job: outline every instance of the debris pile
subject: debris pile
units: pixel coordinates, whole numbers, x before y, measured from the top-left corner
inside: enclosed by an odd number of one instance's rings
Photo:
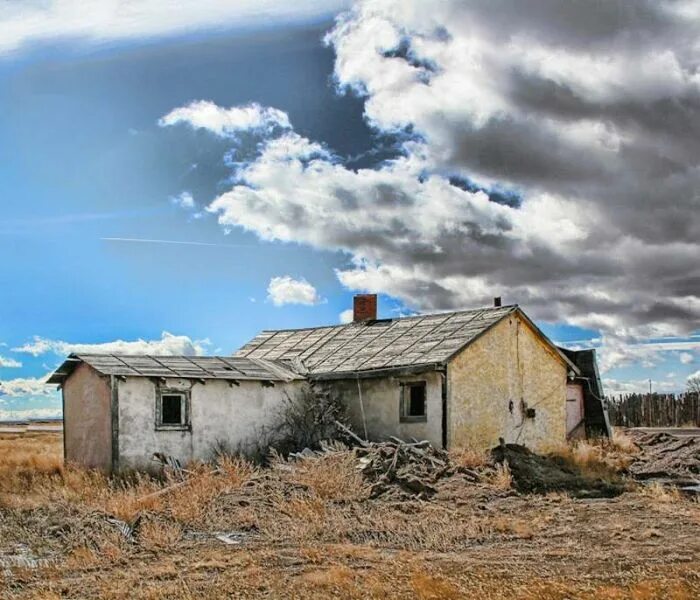
[[[389,495],[402,496],[417,496],[421,498],[428,498],[436,492],[435,484],[441,479],[453,475],[456,471],[446,452],[432,447],[428,441],[418,441],[406,442],[392,437],[389,441],[378,443],[368,443],[354,450],[359,459],[358,468],[372,484],[370,497],[376,497]],[[473,473],[473,481],[477,480],[479,476]]]
[[[523,446],[515,444],[502,444],[491,451],[492,457],[497,463],[507,463],[510,469],[513,485],[519,492],[544,494],[550,492],[559,491],[569,493],[572,497],[583,498],[608,497],[618,496],[624,491],[624,487],[619,483],[584,476],[555,457],[538,455]]]
[[[655,433],[646,433],[633,430],[629,432],[641,450],[629,468],[629,472],[637,480],[656,480],[680,486],[697,486],[700,482],[700,437],[694,436],[688,436],[682,437],[663,432]]]

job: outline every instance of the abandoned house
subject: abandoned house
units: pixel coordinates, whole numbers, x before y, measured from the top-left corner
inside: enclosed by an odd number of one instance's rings
[[[355,432],[371,441],[392,437],[426,439],[440,448],[469,447],[484,449],[497,445],[500,437],[541,451],[570,437],[609,432],[593,350],[574,352],[556,347],[516,305],[453,312],[377,320],[376,295],[357,295],[354,302],[354,321],[344,325],[262,332],[230,357],[185,357],[105,355],[71,355],[48,381],[60,385],[63,391],[65,459],[107,471],[147,467],[156,452],[187,460],[209,458],[216,443],[243,448],[260,429],[273,422],[285,397],[293,397],[305,381],[322,382],[345,403]]]

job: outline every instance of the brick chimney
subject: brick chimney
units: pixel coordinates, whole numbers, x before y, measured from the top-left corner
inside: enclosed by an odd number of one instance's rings
[[[377,294],[356,294],[353,299],[353,322],[358,322],[370,320],[376,320],[377,316]]]

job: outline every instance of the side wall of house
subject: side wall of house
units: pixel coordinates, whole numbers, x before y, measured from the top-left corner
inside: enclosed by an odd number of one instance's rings
[[[414,437],[421,440],[428,440],[437,447],[442,447],[442,375],[434,370],[422,374],[398,377],[369,378],[359,379],[359,388],[357,379],[327,382],[339,395],[348,409],[351,423],[355,432],[364,437],[364,423],[366,423],[368,439],[375,441],[385,440],[392,435],[406,440]],[[401,384],[414,381],[426,381],[426,422],[400,422],[400,411]],[[360,403],[360,389],[362,400]]]
[[[449,424],[448,443],[449,447],[468,447],[486,449],[497,445],[500,436],[510,443],[523,444],[537,451],[542,451],[566,440],[566,402],[567,366],[558,356],[516,312],[503,319],[454,358],[448,365],[448,420]],[[535,409],[534,417],[527,417],[527,408]]]
[[[169,379],[163,384],[163,388],[190,392],[190,428],[186,430],[156,430],[156,403],[158,384],[147,378],[130,378],[119,383],[118,391],[119,405],[119,469],[153,469],[152,455],[157,452],[176,457],[184,463],[194,460],[207,460],[211,458],[215,443],[223,443],[230,449],[244,448],[258,436],[262,427],[273,423],[287,394],[293,396],[299,390],[301,382],[282,383],[276,381],[274,387],[264,387],[260,381],[241,381],[239,386],[232,385],[225,381],[207,380],[206,384],[184,379]]]
[[[111,396],[111,390],[108,379],[100,376],[94,369],[84,363],[79,365],[63,385],[64,411],[64,440],[66,460],[90,468],[95,468],[107,472],[111,470],[112,452]]]

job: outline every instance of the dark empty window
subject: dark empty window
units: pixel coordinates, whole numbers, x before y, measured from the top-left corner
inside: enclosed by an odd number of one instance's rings
[[[156,426],[164,428],[184,428],[188,427],[188,394],[165,391],[161,391],[158,397],[157,415]]]
[[[401,421],[425,421],[427,417],[426,392],[426,382],[412,382],[403,384],[402,388],[401,409]]]
[[[168,425],[182,424],[182,396],[178,395],[162,395],[162,423]]]

